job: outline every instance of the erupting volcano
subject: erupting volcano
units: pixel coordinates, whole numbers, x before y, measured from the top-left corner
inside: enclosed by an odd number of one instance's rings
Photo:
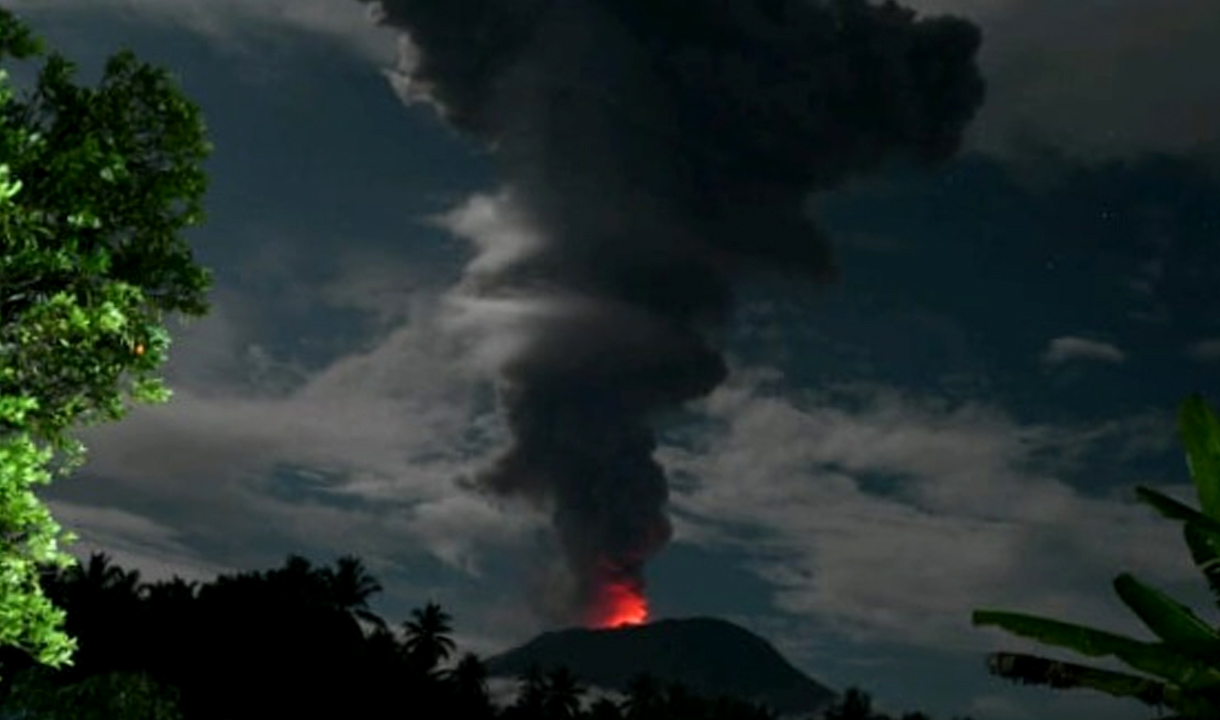
[[[627,582],[617,582],[603,586],[589,619],[588,626],[594,629],[610,629],[644,624],[648,619],[648,608],[646,599],[643,594],[642,584]]]
[[[406,102],[423,101],[495,159],[504,184],[499,192],[475,197],[443,218],[450,231],[472,241],[475,253],[448,302],[448,327],[472,339],[470,357],[493,372],[512,441],[500,457],[465,484],[494,497],[524,497],[551,514],[567,578],[545,604],[556,622],[604,626],[644,622],[643,567],[670,539],[667,474],[655,459],[654,420],[712,392],[727,376],[727,364],[717,343],[732,315],[736,279],[773,271],[816,284],[836,276],[831,243],[807,215],[808,197],[893,161],[927,163],[950,158],[984,95],[974,58],[982,39],[976,25],[953,17],[923,18],[889,0],[875,5],[863,0],[379,0],[378,23],[405,31],[394,87]]]

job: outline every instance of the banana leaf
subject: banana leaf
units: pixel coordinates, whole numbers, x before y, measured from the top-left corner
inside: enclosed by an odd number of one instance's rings
[[[988,669],[991,674],[1028,685],[1043,685],[1059,689],[1086,688],[1098,690],[1117,697],[1133,697],[1149,705],[1166,705],[1168,687],[1164,682],[1131,674],[1111,671],[1020,653],[999,652],[988,655]]]
[[[1174,520],[1194,521],[1202,527],[1220,534],[1220,520],[1214,519],[1159,492],[1143,486],[1137,486],[1136,493],[1139,499],[1152,506],[1164,516]]]
[[[1149,629],[1170,647],[1184,655],[1202,661],[1209,662],[1220,659],[1220,633],[1198,618],[1189,608],[1163,593],[1146,585],[1128,573],[1122,573],[1114,581],[1114,588],[1125,604],[1133,610]]]
[[[988,655],[988,669],[990,674],[1028,685],[1043,685],[1058,689],[1092,689],[1117,697],[1131,697],[1156,708],[1167,707],[1180,714],[1159,720],[1213,720],[1220,717],[1220,702],[1215,695],[1187,691],[1153,679],[1025,654],[1001,652]]]
[[[1220,604],[1220,532],[1216,532],[1203,528],[1195,521],[1188,521],[1183,528],[1184,536],[1194,562],[1203,574],[1218,604]]]
[[[972,625],[996,626],[1014,634],[1069,649],[1092,657],[1114,656],[1133,668],[1169,681],[1185,689],[1220,688],[1220,671],[1182,654],[1162,643],[1147,643],[1083,626],[1024,614],[1001,611],[977,610],[972,614]]]
[[[1184,402],[1179,412],[1179,420],[1181,439],[1186,452],[1188,468],[1198,491],[1202,512],[1211,518],[1220,519],[1220,422],[1199,394],[1193,394]]]
[[[1178,712],[1177,720],[1214,720],[1220,717],[1220,695],[1210,691],[1197,692],[1184,690],[1173,686],[1168,686],[1165,691],[1164,704]],[[1174,720],[1172,717],[1164,720]]]

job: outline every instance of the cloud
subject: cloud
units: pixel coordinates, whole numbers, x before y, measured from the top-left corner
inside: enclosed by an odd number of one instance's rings
[[[970,714],[999,720],[1032,720],[1031,714],[1023,710],[1008,696],[997,694],[990,694],[973,697],[966,708]]]
[[[973,130],[975,145],[1002,151],[1015,136],[1025,135],[1066,148],[1079,155],[1126,154],[1149,150],[1186,151],[1220,140],[1220,75],[1197,72],[1199,68],[1220,66],[1220,17],[1212,0],[1169,0],[1155,4],[1139,0],[1113,0],[1095,3],[1065,3],[1054,0],[1011,0],[973,9],[962,2],[936,2],[977,18],[985,31],[981,60],[989,85],[989,100]]]
[[[1087,359],[1113,363],[1122,363],[1126,358],[1125,353],[1117,347],[1111,344],[1072,336],[1065,336],[1052,339],[1046,351],[1042,354],[1041,359],[1045,364],[1052,365],[1060,364],[1075,359]]]
[[[969,626],[970,611],[980,607],[1011,608],[1141,635],[1144,629],[1107,595],[1110,577],[1126,568],[1155,583],[1176,583],[1197,595],[1197,574],[1180,547],[1178,530],[1129,498],[1088,498],[1047,470],[1055,463],[1039,457],[1062,450],[1063,438],[1097,437],[1081,428],[1018,425],[999,408],[975,401],[955,405],[878,386],[846,386],[804,395],[780,395],[767,389],[776,376],[739,369],[728,386],[716,391],[702,406],[709,425],[703,440],[661,451],[666,468],[697,480],[674,490],[673,505],[701,530],[678,540],[744,554],[748,566],[774,588],[774,608],[848,641],[896,643],[941,651],[1031,650],[1038,645]],[[1120,526],[1130,530],[1117,538],[1107,529]],[[1189,487],[1166,491],[1189,499]],[[1087,539],[1103,536],[1113,539],[1097,544]]]
[[[284,30],[328,38],[381,66],[391,66],[397,53],[394,37],[374,24],[372,10],[354,1],[331,0],[149,0],[15,0],[7,4],[21,14],[94,11],[104,10],[121,13],[124,17],[173,23],[211,39],[236,52],[253,54]]]
[[[1212,362],[1220,360],[1220,338],[1213,338],[1198,341],[1189,346],[1186,351],[1186,355],[1191,359],[1202,362]]]
[[[988,101],[968,133],[970,146],[994,152],[1010,152],[1014,139],[1033,137],[1082,155],[1133,154],[1148,150],[1220,150],[1220,76],[1196,71],[1220,64],[1220,15],[1214,12],[1214,0],[1167,0],[1158,4],[1137,0],[1110,0],[1104,3],[1063,3],[1056,0],[909,0],[906,4],[926,15],[956,14],[980,23],[985,37],[979,59],[988,84]],[[280,29],[333,39],[381,67],[393,66],[397,50],[395,36],[372,21],[377,5],[348,0],[15,0],[9,4],[19,12],[73,11],[103,9],[177,24],[245,55],[261,51]]]
[[[403,261],[381,256],[337,254],[335,277],[312,287],[312,307],[355,306],[375,321],[355,351],[339,354],[312,370],[301,359],[256,343],[264,322],[249,311],[275,301],[225,285],[214,295],[211,315],[176,331],[168,380],[176,395],[167,406],[138,407],[122,422],[90,429],[81,434],[90,454],[79,478],[64,479],[52,489],[57,500],[96,511],[117,496],[123,498],[123,512],[145,514],[180,530],[178,552],[197,551],[203,542],[230,566],[264,562],[283,547],[345,548],[382,557],[433,557],[462,573],[478,573],[480,548],[510,546],[529,537],[536,519],[530,514],[509,513],[457,487],[454,480],[487,458],[504,437],[484,380],[460,361],[460,351],[436,323],[437,291],[393,284],[387,277],[411,277],[410,267],[365,274],[370,261],[389,266]],[[150,528],[149,546],[171,551]],[[133,526],[125,543],[142,534]]]
[[[144,582],[169,579],[176,575],[191,580],[208,580],[226,569],[202,558],[183,543],[180,535],[176,530],[140,514],[109,506],[90,506],[61,501],[49,501],[49,505],[57,522],[78,536],[78,541],[64,548],[82,560],[95,552],[105,552],[115,562],[128,569],[139,568]]]

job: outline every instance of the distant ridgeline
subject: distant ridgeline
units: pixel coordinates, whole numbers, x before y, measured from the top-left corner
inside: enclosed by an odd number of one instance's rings
[[[565,666],[583,682],[610,690],[625,691],[634,678],[645,673],[663,684],[679,682],[692,692],[707,697],[725,696],[768,705],[781,714],[799,713],[805,716],[822,710],[834,702],[838,694],[793,667],[767,641],[734,624],[714,618],[666,619],[645,625],[603,630],[574,629],[545,633],[519,647],[487,660],[489,675],[518,677],[532,666],[544,672]]]
[[[668,620],[610,630],[570,630],[543,634],[525,645],[487,661],[456,646],[451,616],[434,602],[410,611],[405,621],[390,623],[371,610],[370,601],[382,588],[357,557],[346,555],[325,566],[291,554],[280,568],[223,574],[210,581],[162,580],[148,582],[97,552],[76,567],[47,569],[41,581],[50,599],[67,613],[66,631],[80,642],[72,664],[56,669],[41,666],[20,648],[0,647],[0,720],[67,718],[78,720],[261,720],[279,718],[529,720],[772,720],[777,714],[808,720],[899,720],[871,710],[868,694],[851,687],[839,695],[793,668],[768,642],[729,622],[707,618]],[[504,702],[491,692],[492,679],[516,686],[515,698]],[[588,688],[622,693],[623,699],[599,697]],[[907,713],[900,720],[931,720],[923,713]]]

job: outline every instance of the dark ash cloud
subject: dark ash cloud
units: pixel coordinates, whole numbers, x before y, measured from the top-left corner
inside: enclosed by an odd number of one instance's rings
[[[654,457],[653,417],[712,391],[727,373],[714,339],[733,309],[732,280],[747,273],[779,273],[821,284],[837,274],[830,243],[802,209],[808,196],[890,163],[929,164],[951,157],[983,98],[983,83],[975,64],[981,33],[969,22],[947,17],[923,18],[891,2],[875,6],[859,0],[384,0],[379,23],[403,31],[410,40],[394,84],[406,100],[429,102],[456,129],[490,151],[505,183],[497,199],[477,199],[451,215],[451,224],[480,247],[460,290],[465,321],[487,337],[501,380],[501,400],[514,438],[510,448],[476,480],[481,488],[500,495],[523,495],[550,509],[573,584],[562,621],[598,623],[609,587],[642,590],[643,564],[670,539],[666,476]]]

